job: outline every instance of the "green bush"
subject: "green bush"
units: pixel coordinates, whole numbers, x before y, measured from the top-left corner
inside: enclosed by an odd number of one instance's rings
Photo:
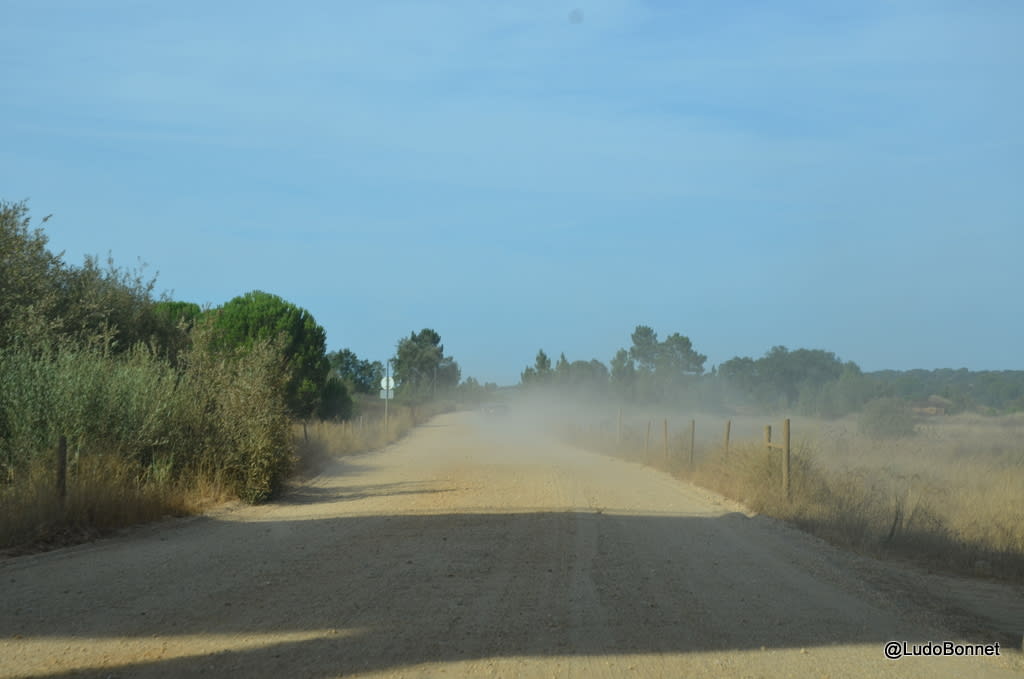
[[[226,355],[223,349],[213,349],[209,327],[203,326],[193,331],[193,346],[184,357],[186,383],[192,407],[189,420],[202,425],[204,431],[202,452],[197,462],[205,473],[218,474],[232,492],[248,502],[262,501],[273,494],[291,471],[294,461],[294,444],[291,437],[291,418],[285,401],[286,385],[290,375],[278,341],[261,340]]]
[[[229,305],[216,331],[196,304],[153,300],[154,280],[89,257],[81,267],[70,266],[48,250],[45,233],[31,225],[26,204],[0,202],[0,546],[37,539],[40,533],[64,531],[70,527],[107,528],[188,510],[188,497],[233,495],[254,503],[272,495],[291,471],[294,455],[289,407],[306,416],[317,403],[328,366],[324,354],[324,332],[308,314],[273,296],[253,293],[249,304]],[[56,444],[64,436],[68,445],[67,498],[59,502],[53,487]],[[344,415],[347,393],[336,388],[331,394],[334,415]],[[224,342],[226,329],[241,332],[245,341]]]
[[[223,351],[211,352],[205,329],[196,329],[194,346],[182,355],[179,370],[141,344],[118,356],[99,348],[68,345],[50,351],[32,351],[23,348],[0,351],[0,480],[16,483],[41,459],[49,459],[59,436],[67,436],[70,457],[69,480],[73,486],[75,465],[84,457],[113,457],[132,463],[140,480],[156,476],[174,482],[187,482],[201,476],[221,482],[230,492],[252,503],[270,497],[290,471],[293,455],[289,417],[284,401],[284,386],[287,376],[279,346],[260,341],[239,355],[225,356]]]
[[[915,433],[915,419],[913,413],[905,401],[897,398],[885,397],[872,400],[866,403],[859,417],[858,423],[861,433],[872,438],[896,438],[910,436]]]

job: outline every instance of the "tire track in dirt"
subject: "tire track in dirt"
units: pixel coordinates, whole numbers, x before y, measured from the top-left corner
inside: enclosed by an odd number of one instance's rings
[[[458,414],[445,416],[384,451],[344,459],[276,503],[259,507],[230,507],[204,517],[140,529],[117,538],[46,554],[0,560],[0,677],[169,677],[198,675],[267,677],[406,676],[822,676],[1021,676],[1021,657],[1008,652],[999,658],[908,658],[895,662],[884,659],[881,646],[890,639],[943,641],[957,636],[938,604],[930,607],[910,572],[894,581],[893,567],[841,552],[778,522],[743,514],[734,504],[649,469],[528,437],[523,423]],[[1020,597],[1019,588],[1002,587],[1003,598]]]

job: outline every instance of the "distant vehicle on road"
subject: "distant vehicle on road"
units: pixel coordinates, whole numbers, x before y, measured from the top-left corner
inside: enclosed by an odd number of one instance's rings
[[[508,405],[504,403],[486,403],[481,406],[481,412],[487,415],[502,415],[508,412]]]

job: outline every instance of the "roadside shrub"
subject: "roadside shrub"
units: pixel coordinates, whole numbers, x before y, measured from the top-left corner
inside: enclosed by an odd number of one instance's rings
[[[286,366],[279,345],[265,340],[227,355],[221,350],[211,352],[206,329],[195,329],[193,346],[182,354],[177,368],[142,344],[118,355],[101,346],[84,347],[68,344],[44,350],[14,347],[0,352],[0,511],[7,519],[0,523],[0,546],[23,541],[34,533],[59,533],[89,525],[100,529],[182,512],[191,489],[214,487],[251,503],[267,499],[281,486],[295,462],[290,419],[285,403]],[[56,441],[63,435],[68,440],[67,503],[56,503],[54,486]]]
[[[321,399],[322,378],[327,372],[323,329],[305,312],[272,295],[255,293],[207,321],[197,304],[152,299],[155,282],[138,270],[126,270],[88,256],[81,267],[69,266],[49,250],[45,233],[31,225],[26,204],[0,201],[0,546],[87,527],[105,529],[182,511],[194,495],[220,500],[227,493],[250,502],[265,500],[280,487],[294,463],[289,409],[307,417]],[[56,498],[54,449],[62,436],[67,440],[67,497]],[[331,416],[346,416],[352,407],[341,384],[330,395]],[[229,331],[240,333],[244,341],[230,341]]]
[[[230,352],[214,348],[209,327],[203,326],[193,330],[193,345],[181,358],[183,369],[181,384],[186,402],[182,425],[191,434],[192,452],[174,450],[186,460],[191,474],[216,478],[233,494],[248,502],[257,502],[267,499],[277,490],[290,472],[294,462],[294,449],[291,437],[291,420],[285,400],[288,372],[279,341],[262,340]]]
[[[195,347],[186,360],[190,384],[209,419],[213,439],[204,451],[203,467],[222,475],[230,491],[247,502],[258,502],[268,498],[277,491],[291,470],[294,462],[294,450],[291,435],[291,420],[285,399],[286,386],[289,376],[280,347],[276,342],[259,341],[225,359],[222,351],[212,354],[202,332],[199,332]]]

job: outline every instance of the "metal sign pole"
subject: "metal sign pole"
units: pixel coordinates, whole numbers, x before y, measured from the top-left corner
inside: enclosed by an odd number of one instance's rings
[[[384,432],[386,438],[389,430],[389,402],[393,395],[394,381],[390,374],[390,358],[386,364],[386,375],[380,381],[381,390],[380,397],[385,400],[384,421]]]

